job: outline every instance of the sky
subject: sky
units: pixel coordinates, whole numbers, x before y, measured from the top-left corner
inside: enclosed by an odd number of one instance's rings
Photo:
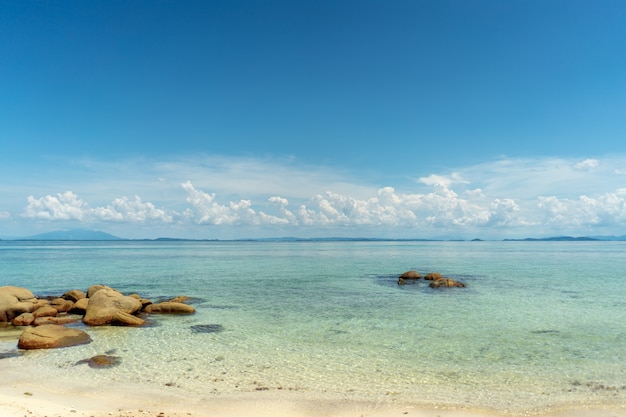
[[[55,230],[98,229],[125,238],[160,238],[236,239],[262,237],[343,237],[491,239],[556,236],[626,235],[626,3],[622,1],[536,0],[287,1],[262,0],[0,1],[0,238],[22,237]]]

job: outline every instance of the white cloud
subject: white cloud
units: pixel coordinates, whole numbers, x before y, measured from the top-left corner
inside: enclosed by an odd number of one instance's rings
[[[429,236],[435,234],[501,234],[522,233],[529,236],[537,233],[586,232],[600,229],[622,234],[626,227],[626,191],[622,176],[615,173],[624,163],[624,159],[614,158],[575,160],[547,158],[543,159],[504,159],[474,166],[458,168],[451,173],[439,173],[421,177],[418,181],[392,186],[375,187],[330,171],[320,174],[290,163],[273,167],[266,161],[243,160],[237,169],[215,164],[203,172],[202,164],[182,169],[194,176],[173,184],[176,162],[163,171],[156,168],[167,164],[155,164],[146,170],[150,173],[135,179],[135,188],[148,192],[147,196],[129,198],[108,193],[108,201],[99,201],[92,195],[88,198],[72,191],[39,197],[29,196],[21,217],[25,220],[95,223],[127,223],[133,225],[172,225],[197,237],[205,237],[199,225],[214,226],[211,230],[247,230],[264,231],[279,230],[305,236],[310,233],[332,235],[334,230],[343,230],[352,235],[361,235],[360,229],[383,236]],[[227,181],[235,189],[230,189],[220,181]],[[227,174],[234,174],[237,178],[228,180]],[[0,219],[12,217],[8,211]]]
[[[158,209],[151,203],[143,203],[137,195],[133,201],[125,197],[117,198],[109,205],[102,207],[90,208],[88,204],[71,191],[67,191],[53,196],[49,195],[37,199],[31,195],[27,199],[28,203],[22,215],[23,218],[41,220],[66,221],[82,221],[89,222],[104,221],[140,223],[151,221],[170,223],[174,219],[163,210]]]
[[[63,193],[59,193],[55,196],[47,196],[36,199],[32,195],[27,198],[28,204],[24,213],[24,217],[42,220],[83,220],[88,209],[87,204],[71,191]]]
[[[135,196],[135,200],[131,200],[126,197],[116,198],[109,206],[96,208],[90,211],[90,215],[102,221],[139,222],[158,222],[171,223],[173,219],[172,215],[166,213],[164,210],[156,208],[154,204],[142,202],[140,197]]]
[[[253,224],[258,223],[258,217],[252,208],[250,200],[241,200],[237,203],[231,202],[227,205],[218,204],[215,200],[215,193],[209,194],[203,191],[196,189],[190,181],[180,184],[187,194],[186,200],[192,207],[186,211],[186,217],[194,222],[198,224],[228,225],[237,224]]]
[[[597,159],[585,159],[585,160],[575,163],[573,166],[574,169],[577,170],[585,171],[593,169],[598,167],[600,163]]]

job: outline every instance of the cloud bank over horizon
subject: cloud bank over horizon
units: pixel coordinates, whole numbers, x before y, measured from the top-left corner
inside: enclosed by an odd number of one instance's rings
[[[561,158],[515,159],[504,158],[442,173],[435,173],[380,186],[353,173],[335,171],[326,167],[305,167],[291,161],[247,158],[198,158],[194,160],[145,161],[141,167],[133,168],[133,163],[112,165],[91,163],[93,177],[87,176],[87,180],[74,179],[69,189],[49,191],[40,195],[30,194],[23,197],[22,206],[15,209],[0,206],[0,228],[19,235],[70,227],[98,228],[130,238],[153,238],[163,236],[190,238],[227,238],[288,236],[309,237],[337,236],[407,238],[505,238],[564,234],[579,235],[624,234],[626,230],[626,159],[610,156],[602,158],[565,159]],[[93,179],[101,178],[102,184]]]

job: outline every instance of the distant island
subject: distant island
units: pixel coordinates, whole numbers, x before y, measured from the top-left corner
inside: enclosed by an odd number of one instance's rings
[[[143,241],[166,242],[190,241],[203,242],[226,241],[273,242],[383,242],[452,242],[456,241],[477,242],[489,241],[490,239],[457,239],[435,238],[431,239],[421,238],[382,238],[360,237],[313,237],[309,238],[297,237],[244,238],[234,239],[205,239],[179,238],[169,237],[130,239],[120,237],[101,231],[85,229],[72,229],[68,230],[56,230],[27,237],[15,238],[5,238],[6,241]],[[619,236],[583,236],[579,237],[565,236],[546,237],[538,238],[531,237],[521,238],[508,238],[500,240],[507,242],[580,242],[605,241],[626,241],[626,235]]]
[[[561,241],[596,241],[605,240],[607,239],[602,239],[590,237],[579,237],[561,236],[556,237],[536,238],[512,239],[504,239],[504,241]]]

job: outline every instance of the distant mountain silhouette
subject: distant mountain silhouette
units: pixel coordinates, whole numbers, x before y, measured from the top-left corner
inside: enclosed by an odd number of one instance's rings
[[[585,237],[581,237],[561,236],[556,237],[536,238],[513,239],[503,239],[506,241],[596,241],[601,240],[597,238]]]
[[[53,231],[32,236],[25,238],[27,240],[105,240],[109,241],[114,240],[123,240],[122,238],[100,231],[80,229],[74,229],[72,230],[67,230]]]

